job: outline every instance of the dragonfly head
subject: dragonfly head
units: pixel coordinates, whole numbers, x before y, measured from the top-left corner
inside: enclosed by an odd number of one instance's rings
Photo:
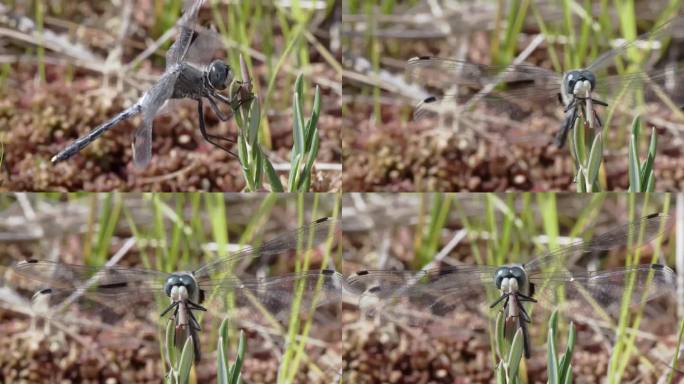
[[[223,90],[227,88],[233,80],[234,76],[231,67],[226,63],[219,60],[214,60],[208,67],[206,73],[206,79],[208,83],[213,89],[218,90]]]
[[[188,273],[172,273],[166,280],[164,286],[164,290],[168,297],[174,302],[191,300],[196,301],[196,295],[198,294],[197,283],[193,276]]]
[[[565,89],[569,91],[573,95],[580,98],[585,98],[589,96],[589,93],[593,91],[596,83],[595,75],[590,70],[575,70],[565,73],[564,80]]]
[[[503,266],[497,269],[495,276],[495,283],[498,289],[505,293],[514,293],[523,290],[525,290],[528,285],[526,272],[519,266],[515,265],[513,266]]]

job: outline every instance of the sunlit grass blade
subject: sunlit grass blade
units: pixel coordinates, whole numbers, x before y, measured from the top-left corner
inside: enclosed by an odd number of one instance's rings
[[[320,139],[318,133],[317,123],[319,118],[321,106],[320,97],[320,91],[318,86],[316,86],[311,115],[309,119],[305,121],[303,109],[304,97],[304,79],[301,73],[297,78],[295,82],[292,106],[293,114],[293,141],[294,143],[291,154],[290,167],[290,173],[288,177],[288,191],[293,192],[297,191],[302,192],[309,191],[312,169],[319,150]]]
[[[241,369],[245,351],[245,344],[244,333],[241,329],[239,338],[237,356],[236,354],[235,362],[231,364],[228,359],[228,353],[227,351],[230,346],[228,334],[228,320],[226,317],[222,322],[219,328],[219,336],[217,344],[217,382],[220,384],[236,384],[240,382],[241,378]]]

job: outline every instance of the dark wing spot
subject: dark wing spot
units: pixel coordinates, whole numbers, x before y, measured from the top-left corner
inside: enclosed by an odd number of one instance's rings
[[[364,270],[357,272],[356,275],[359,276],[368,275],[369,273],[369,271],[365,270]]]
[[[102,284],[97,286],[97,288],[101,290],[105,290],[121,288],[128,286],[128,283],[126,282],[116,282],[118,283]]]
[[[327,217],[323,217],[323,218],[318,219],[313,223],[322,223],[327,221],[331,218]]]
[[[381,287],[379,286],[375,286],[368,289],[369,294],[370,293],[375,293],[380,291],[381,289]]]
[[[423,103],[433,103],[437,101],[437,98],[435,96],[431,96],[423,100]]]
[[[664,268],[664,266],[660,264],[651,264],[651,269],[656,270],[663,270]]]
[[[54,291],[53,290],[52,288],[47,288],[40,290],[36,293],[39,294],[50,294]]]
[[[660,216],[660,213],[653,213],[646,216],[646,219],[649,219],[654,218]]]
[[[333,270],[325,269],[321,271],[322,274],[326,276],[330,276],[334,275],[335,271]]]

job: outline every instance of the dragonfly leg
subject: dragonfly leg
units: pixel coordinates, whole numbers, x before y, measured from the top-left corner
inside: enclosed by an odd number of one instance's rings
[[[161,313],[160,317],[162,317],[166,315],[170,310],[178,308],[179,302],[176,301],[171,304]]]
[[[212,95],[208,94],[206,97],[210,104],[210,106],[214,112],[218,117],[221,121],[227,121],[231,119],[232,117],[232,111],[228,114],[224,114],[220,109],[217,104],[216,101]],[[219,98],[219,100],[223,101],[223,100]],[[232,105],[229,102],[228,105]],[[220,94],[215,94],[218,95]]]
[[[577,101],[576,97],[575,99],[574,97],[573,100],[564,108],[564,112],[566,113],[572,109],[576,107]]]
[[[503,306],[505,307],[507,305],[509,296],[508,294],[504,293],[494,302],[490,305],[490,308],[494,308],[495,307],[501,302],[504,300],[505,300],[504,304]]]
[[[238,157],[234,152],[220,144],[213,140],[224,140],[232,143],[234,140],[227,138],[222,137],[208,134],[206,130],[204,115],[203,110],[203,104],[200,98],[198,101],[198,111],[199,117],[200,131],[203,137],[206,141],[228,153],[234,157]]]
[[[521,293],[517,293],[517,295],[520,301],[533,302],[537,303],[537,300],[530,296],[525,295]]]
[[[201,331],[201,328],[197,320],[192,311],[188,309],[188,316],[190,320],[190,327],[198,331]]]
[[[592,102],[598,105],[600,105],[606,107],[608,106],[608,103],[605,102],[597,99],[591,98]]]
[[[208,310],[204,307],[200,305],[189,300],[187,302],[188,307],[195,310],[207,311]]]
[[[593,112],[594,116],[599,128],[602,127],[602,122],[598,113],[594,110]]]
[[[529,336],[528,327],[527,323],[521,321],[520,326],[521,327],[523,334],[523,340],[524,354],[526,359],[530,359],[531,353],[529,341]]]
[[[240,99],[236,97],[231,98],[233,99],[228,98],[223,95],[219,93],[215,93],[213,96],[217,97],[219,100],[231,106],[231,109],[236,110],[252,100],[253,100],[254,97],[251,93],[248,97]]]
[[[553,143],[559,148],[563,147],[566,140],[569,132],[574,126],[576,120],[578,116],[578,109],[576,105],[569,113],[566,113],[566,117],[564,122]]]
[[[192,339],[193,347],[195,362],[199,362],[201,359],[201,354],[199,337],[197,331],[191,327],[189,331],[189,334]]]
[[[524,322],[531,323],[531,320],[528,314],[521,301],[517,301],[517,304],[520,315],[521,320]]]

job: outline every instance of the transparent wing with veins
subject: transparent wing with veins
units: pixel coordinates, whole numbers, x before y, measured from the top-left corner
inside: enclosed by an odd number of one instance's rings
[[[72,297],[80,302],[84,300],[100,304],[96,306],[91,305],[89,309],[97,313],[107,313],[113,308],[122,308],[137,303],[154,301],[155,296],[163,295],[163,285],[168,274],[154,270],[138,268],[114,267],[96,267],[56,262],[44,260],[28,260],[20,262],[12,267],[15,272],[29,279],[43,283],[38,288],[40,289],[34,298],[49,297],[51,304],[60,304],[64,300]]]
[[[193,41],[195,24],[199,10],[206,0],[187,0],[182,17],[179,20],[177,24],[180,29],[180,34],[166,53],[166,70],[169,71],[174,65],[183,61],[187,54]]]
[[[192,272],[200,283],[206,281],[219,274],[227,274],[223,277],[230,277],[234,269],[242,263],[247,263],[256,258],[274,256],[282,254],[291,251],[297,250],[299,244],[304,251],[308,246],[314,247],[322,243],[336,234],[337,221],[327,217],[318,220],[309,225],[303,226],[293,231],[287,232],[263,243],[261,246],[255,247],[248,246],[239,251],[233,253],[229,256],[209,263]]]
[[[355,273],[348,278],[348,289],[358,297],[360,309],[370,316],[381,315],[400,316],[413,325],[420,325],[440,317],[447,317],[457,310],[462,309],[479,312],[487,301],[487,290],[496,291],[493,278],[498,266],[455,266],[417,271],[366,270]]]
[[[677,16],[648,32],[638,36],[635,39],[627,41],[616,47],[603,53],[594,60],[586,69],[593,71],[603,68],[611,64],[611,61],[615,58],[627,53],[627,51],[644,43],[653,43],[666,38],[674,32],[684,30],[684,16]]]
[[[300,314],[315,316],[314,312],[321,307],[331,308],[333,313],[338,312],[341,303],[342,287],[344,277],[336,271],[330,270],[311,270],[306,272],[252,279],[242,279],[230,278],[218,280],[207,280],[199,284],[207,293],[214,292],[221,298],[231,297],[236,308],[249,308],[249,311],[242,311],[234,317],[242,320],[246,318],[262,323],[272,317],[281,324],[287,324],[294,309]],[[296,307],[292,307],[297,299]]]
[[[466,91],[459,95],[447,93],[442,95],[429,97],[421,101],[416,107],[414,113],[414,119],[420,119],[437,108],[454,108],[454,106],[466,104],[470,100],[480,99],[492,107],[512,111],[521,107],[523,103],[537,102],[555,100],[561,89],[562,76],[553,71],[533,65],[521,64],[506,66],[494,66],[472,63],[460,60],[435,57],[416,57],[408,61],[406,71],[409,78],[420,83],[439,88],[447,92],[453,86],[469,87],[475,94]],[[501,85],[486,93],[482,92],[487,85],[497,83]],[[500,88],[505,85],[505,89]]]
[[[535,295],[539,305],[543,306],[551,310],[556,308],[575,315],[579,314],[591,317],[596,317],[609,321],[618,317],[621,308],[623,296],[629,291],[629,306],[634,306],[660,298],[675,298],[676,286],[676,274],[669,267],[657,264],[646,264],[630,267],[616,268],[599,271],[588,271],[572,272],[564,271],[531,273],[529,277],[531,282],[535,284],[537,291]],[[563,289],[561,293],[556,290],[559,286]],[[562,294],[562,301],[556,296]]]
[[[552,308],[558,304],[555,288],[564,287],[566,303],[587,302],[589,298],[604,308],[619,307],[627,283],[633,278],[633,303],[639,303],[642,299],[649,300],[674,293],[674,272],[665,266],[655,265],[645,265],[592,272],[572,272],[565,268],[573,256],[627,246],[633,238],[634,245],[642,233],[644,244],[660,234],[665,216],[657,214],[610,230],[587,241],[579,241],[545,254],[524,265],[529,279],[535,286],[533,297],[537,298],[544,307]],[[372,315],[388,313],[405,317],[410,323],[418,324],[450,316],[459,310],[467,310],[486,314],[490,304],[500,295],[495,284],[494,277],[499,266],[458,266],[415,271],[363,270],[349,277],[348,286],[359,298],[359,308]],[[574,310],[589,316],[594,314],[595,307],[584,305]]]
[[[630,243],[636,245],[637,240],[641,239],[643,244],[647,243],[659,235],[663,233],[667,225],[668,216],[660,214],[652,214],[643,218],[615,228],[586,240],[579,240],[570,244],[548,252],[539,255],[533,260],[525,264],[525,269],[530,273],[540,271],[548,267],[564,267],[571,261],[573,257],[577,257],[587,253],[603,251],[618,248],[628,247]]]
[[[166,71],[159,80],[143,97],[140,102],[142,109],[142,123],[135,131],[133,145],[133,157],[135,165],[139,168],[147,167],[151,159],[153,122],[159,110],[172,95],[175,85],[180,73],[180,68],[177,64],[183,61],[192,43],[194,33],[193,28],[198,13],[205,0],[189,0],[186,4],[183,14],[179,20],[180,34],[166,53]]]

